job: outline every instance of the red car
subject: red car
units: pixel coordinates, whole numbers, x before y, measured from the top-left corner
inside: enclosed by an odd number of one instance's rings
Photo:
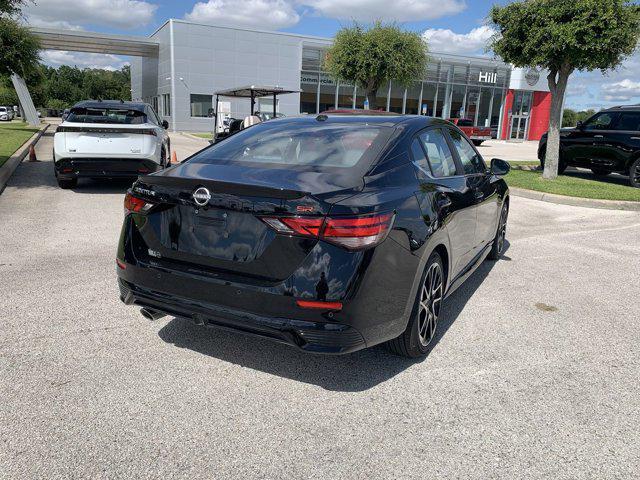
[[[475,146],[479,146],[486,140],[491,140],[491,127],[484,127],[474,126],[474,121],[470,119],[454,118],[448,120],[462,130]]]

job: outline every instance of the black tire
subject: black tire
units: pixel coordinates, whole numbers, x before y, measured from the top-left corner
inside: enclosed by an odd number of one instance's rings
[[[558,167],[558,173],[559,175],[563,174],[566,170],[568,166],[562,159],[562,157],[560,157]],[[540,159],[541,169],[542,170],[544,170],[546,155],[546,151],[542,153],[542,158]]]
[[[498,225],[491,250],[487,257],[490,260],[499,260],[502,254],[504,248],[504,244],[506,236],[506,232],[508,216],[508,203],[505,201],[502,208],[498,222]]]
[[[162,148],[161,153],[160,163],[161,169],[165,169],[168,168],[169,164],[168,163],[167,156],[166,152],[164,148]]]
[[[483,142],[482,140],[472,140],[473,145],[477,146],[476,147],[480,146]]]
[[[77,186],[78,180],[77,178],[66,179],[58,177],[57,180],[58,186],[63,189],[69,189],[74,188]]]
[[[592,173],[596,176],[605,176],[612,172],[607,170],[595,168],[591,168]]]
[[[640,158],[636,159],[630,167],[629,176],[630,185],[636,188],[640,188]]]
[[[387,343],[387,348],[394,354],[410,358],[419,358],[427,355],[433,346],[433,339],[437,330],[437,324],[443,300],[446,278],[441,257],[437,252],[433,252],[427,262],[412,314],[405,331],[401,335]],[[428,289],[431,295],[426,295]]]

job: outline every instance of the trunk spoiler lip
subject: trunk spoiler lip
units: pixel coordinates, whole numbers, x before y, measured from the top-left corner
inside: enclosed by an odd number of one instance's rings
[[[158,186],[183,188],[192,191],[202,186],[211,188],[212,193],[221,194],[232,194],[259,197],[274,198],[288,200],[293,200],[313,196],[311,192],[280,188],[273,186],[245,183],[228,182],[211,179],[180,177],[170,177],[154,174],[142,176],[141,175],[133,188],[145,186]]]

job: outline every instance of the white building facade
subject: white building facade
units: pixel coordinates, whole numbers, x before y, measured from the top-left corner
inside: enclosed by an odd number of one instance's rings
[[[172,130],[197,132],[213,130],[214,91],[249,85],[271,85],[302,92],[278,97],[277,110],[285,115],[312,114],[335,108],[364,108],[365,93],[354,85],[331,78],[322,68],[323,53],[331,44],[331,39],[277,32],[258,31],[229,27],[203,25],[171,18],[148,38],[159,44],[158,57],[135,57],[132,62],[132,99],[146,101],[154,106],[160,115],[169,122]],[[406,87],[391,82],[378,90],[377,106],[386,110],[400,113],[423,114],[445,118],[471,118],[476,125],[490,126],[502,131],[504,104],[509,89],[512,69],[510,65],[488,58],[439,54],[431,52],[429,64],[423,78]],[[243,118],[251,110],[247,99],[220,99],[233,118]],[[271,112],[272,99],[260,99],[257,108]]]

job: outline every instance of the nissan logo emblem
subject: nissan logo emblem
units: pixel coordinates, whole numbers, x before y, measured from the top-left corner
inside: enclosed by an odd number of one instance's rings
[[[204,187],[200,187],[194,191],[192,195],[194,202],[199,206],[203,206],[207,205],[211,198],[211,195],[208,189]]]

